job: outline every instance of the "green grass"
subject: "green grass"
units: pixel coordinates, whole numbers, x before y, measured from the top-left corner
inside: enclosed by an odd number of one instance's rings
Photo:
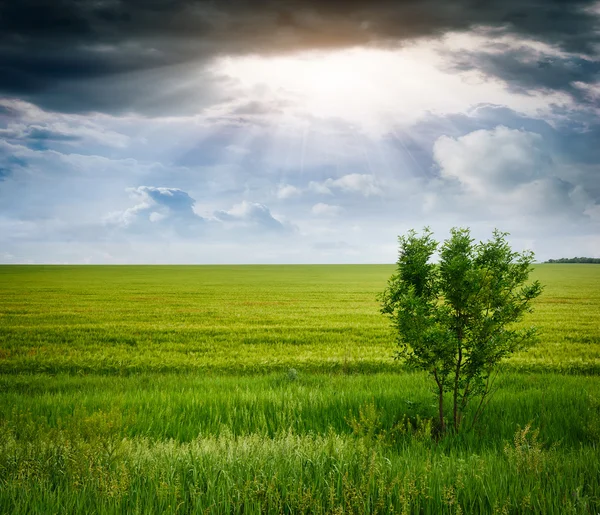
[[[393,266],[363,266],[132,267],[0,266],[0,513],[526,513],[596,513],[600,511],[600,270],[592,265],[538,265],[534,275],[547,286],[528,322],[540,327],[541,345],[506,361],[497,392],[475,432],[438,438],[429,421],[437,412],[429,378],[422,374],[409,372],[393,359],[393,337],[374,297],[384,286]]]
[[[47,372],[130,374],[149,371],[164,372],[214,371],[234,374],[283,370],[291,367],[314,372],[346,371],[373,372],[394,371],[392,336],[387,320],[379,314],[376,294],[383,290],[393,266],[360,265],[356,266],[183,266],[60,267],[0,266],[0,373]],[[508,365],[516,369],[600,373],[600,270],[592,265],[538,265],[535,274],[547,287],[529,321],[540,328],[542,343],[537,348],[514,357]]]

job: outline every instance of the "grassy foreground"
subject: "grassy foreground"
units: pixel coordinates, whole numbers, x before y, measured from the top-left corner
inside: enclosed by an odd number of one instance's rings
[[[600,267],[589,265],[539,265],[534,273],[547,287],[529,321],[541,328],[541,345],[506,362],[497,393],[476,432],[437,440],[429,420],[436,412],[427,377],[406,371],[393,359],[393,338],[375,300],[393,269],[389,266],[141,267],[0,267],[0,513],[499,513],[596,513],[600,511],[600,278]]]

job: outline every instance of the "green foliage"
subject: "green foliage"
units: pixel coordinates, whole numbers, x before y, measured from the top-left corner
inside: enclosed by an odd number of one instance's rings
[[[443,398],[445,393],[451,393],[453,402],[453,428],[458,433],[466,409],[473,397],[480,397],[481,401],[472,421],[477,419],[490,390],[494,372],[502,359],[533,344],[537,333],[534,328],[516,327],[526,313],[532,312],[531,301],[540,295],[542,288],[538,280],[526,285],[531,269],[533,253],[526,251],[521,253],[513,252],[506,240],[507,233],[495,231],[491,240],[475,244],[468,229],[452,229],[450,238],[440,247],[440,265],[432,264],[432,257],[439,247],[430,230],[426,229],[420,237],[414,230],[399,238],[400,249],[397,269],[380,298],[382,304],[381,311],[391,318],[401,349],[398,354],[413,368],[428,371],[436,382],[439,407],[439,422],[443,430],[445,424]]]
[[[582,257],[576,257],[572,258],[568,258],[550,259],[545,262],[551,264],[570,263],[594,264],[600,264],[600,258]]]

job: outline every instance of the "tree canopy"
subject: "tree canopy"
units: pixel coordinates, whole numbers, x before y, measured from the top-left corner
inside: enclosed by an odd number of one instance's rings
[[[475,243],[468,228],[453,228],[449,238],[441,245],[433,239],[431,229],[425,228],[421,236],[412,230],[399,238],[399,256],[395,274],[389,279],[387,287],[380,297],[382,313],[389,316],[396,331],[399,346],[398,357],[403,358],[410,367],[427,371],[434,379],[437,392],[440,430],[445,430],[444,396],[449,394],[452,400],[452,428],[458,432],[463,422],[465,412],[473,398],[479,398],[479,402],[470,422],[474,424],[485,407],[498,365],[502,359],[536,342],[536,328],[517,325],[532,310],[531,303],[543,291],[539,281],[528,282],[534,255],[531,251],[514,252],[506,240],[508,234],[495,230],[491,239],[485,242]],[[439,250],[439,263],[433,263],[433,257]]]

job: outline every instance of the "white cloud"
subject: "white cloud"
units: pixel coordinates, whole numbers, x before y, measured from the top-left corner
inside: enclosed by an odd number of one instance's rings
[[[309,190],[317,194],[330,195],[332,194],[331,190],[323,183],[315,181],[310,181],[308,187]]]
[[[215,210],[205,218],[196,213],[195,200],[186,192],[178,188],[146,186],[139,187],[126,189],[136,204],[124,210],[111,212],[103,218],[105,226],[137,233],[157,236],[156,229],[160,229],[163,236],[171,238],[175,235],[187,237],[202,234],[204,241],[219,241],[234,234],[239,238],[244,239],[253,235],[274,232],[286,232],[295,231],[295,226],[274,216],[265,204],[243,201],[234,205],[229,210]]]
[[[435,143],[433,153],[440,170],[440,175],[446,182],[439,184],[436,193],[427,196],[427,210],[440,208],[440,202],[456,211],[462,209],[472,215],[483,213],[519,217],[534,215],[583,217],[590,209],[594,201],[582,187],[574,184],[560,176],[560,168],[554,164],[541,135],[523,130],[511,130],[501,125],[491,130],[478,130],[457,138],[442,136]]]
[[[165,219],[168,216],[164,213],[162,213],[154,211],[155,212],[150,213],[149,218],[150,222],[159,222]]]
[[[435,142],[433,150],[434,158],[439,164],[442,177],[458,180],[470,190],[476,193],[483,193],[491,187],[504,191],[513,189],[522,184],[528,183],[543,176],[550,163],[549,156],[543,151],[543,141],[541,135],[521,130],[512,130],[499,125],[495,130],[478,130],[458,138],[442,136]]]
[[[301,194],[301,190],[293,185],[285,184],[279,186],[277,192],[277,198],[282,199],[286,199],[298,196]]]
[[[8,139],[34,141],[48,141],[74,144],[78,142],[91,143],[96,143],[107,147],[124,148],[128,146],[131,140],[129,136],[107,127],[100,122],[108,117],[97,115],[100,120],[94,120],[94,117],[72,114],[54,113],[46,112],[26,102],[9,99],[0,99],[0,106],[12,114],[6,128],[1,130],[0,136]]]
[[[311,210],[312,213],[317,216],[337,216],[341,214],[343,210],[340,206],[323,203],[318,203],[313,206]]]
[[[258,227],[265,229],[280,231],[291,228],[273,216],[269,208],[263,204],[244,201],[235,205],[231,209],[224,211],[216,211],[212,214],[216,220],[229,224],[247,227]]]
[[[329,187],[334,187],[346,192],[353,192],[360,193],[365,196],[377,195],[381,193],[381,191],[377,185],[375,178],[371,175],[354,173],[352,174],[346,175],[338,179],[328,179],[325,184]]]
[[[104,219],[108,223],[127,227],[137,222],[149,221],[154,223],[168,220],[202,222],[203,218],[194,212],[195,201],[186,191],[176,188],[145,186],[140,186],[136,188],[127,188],[132,198],[136,200],[137,204],[123,211],[112,212]]]
[[[332,194],[332,190],[337,190],[346,193],[357,193],[367,197],[381,194],[381,191],[374,176],[366,174],[351,173],[336,179],[329,178],[322,182],[312,181],[309,184],[309,189],[315,193],[324,194]]]

